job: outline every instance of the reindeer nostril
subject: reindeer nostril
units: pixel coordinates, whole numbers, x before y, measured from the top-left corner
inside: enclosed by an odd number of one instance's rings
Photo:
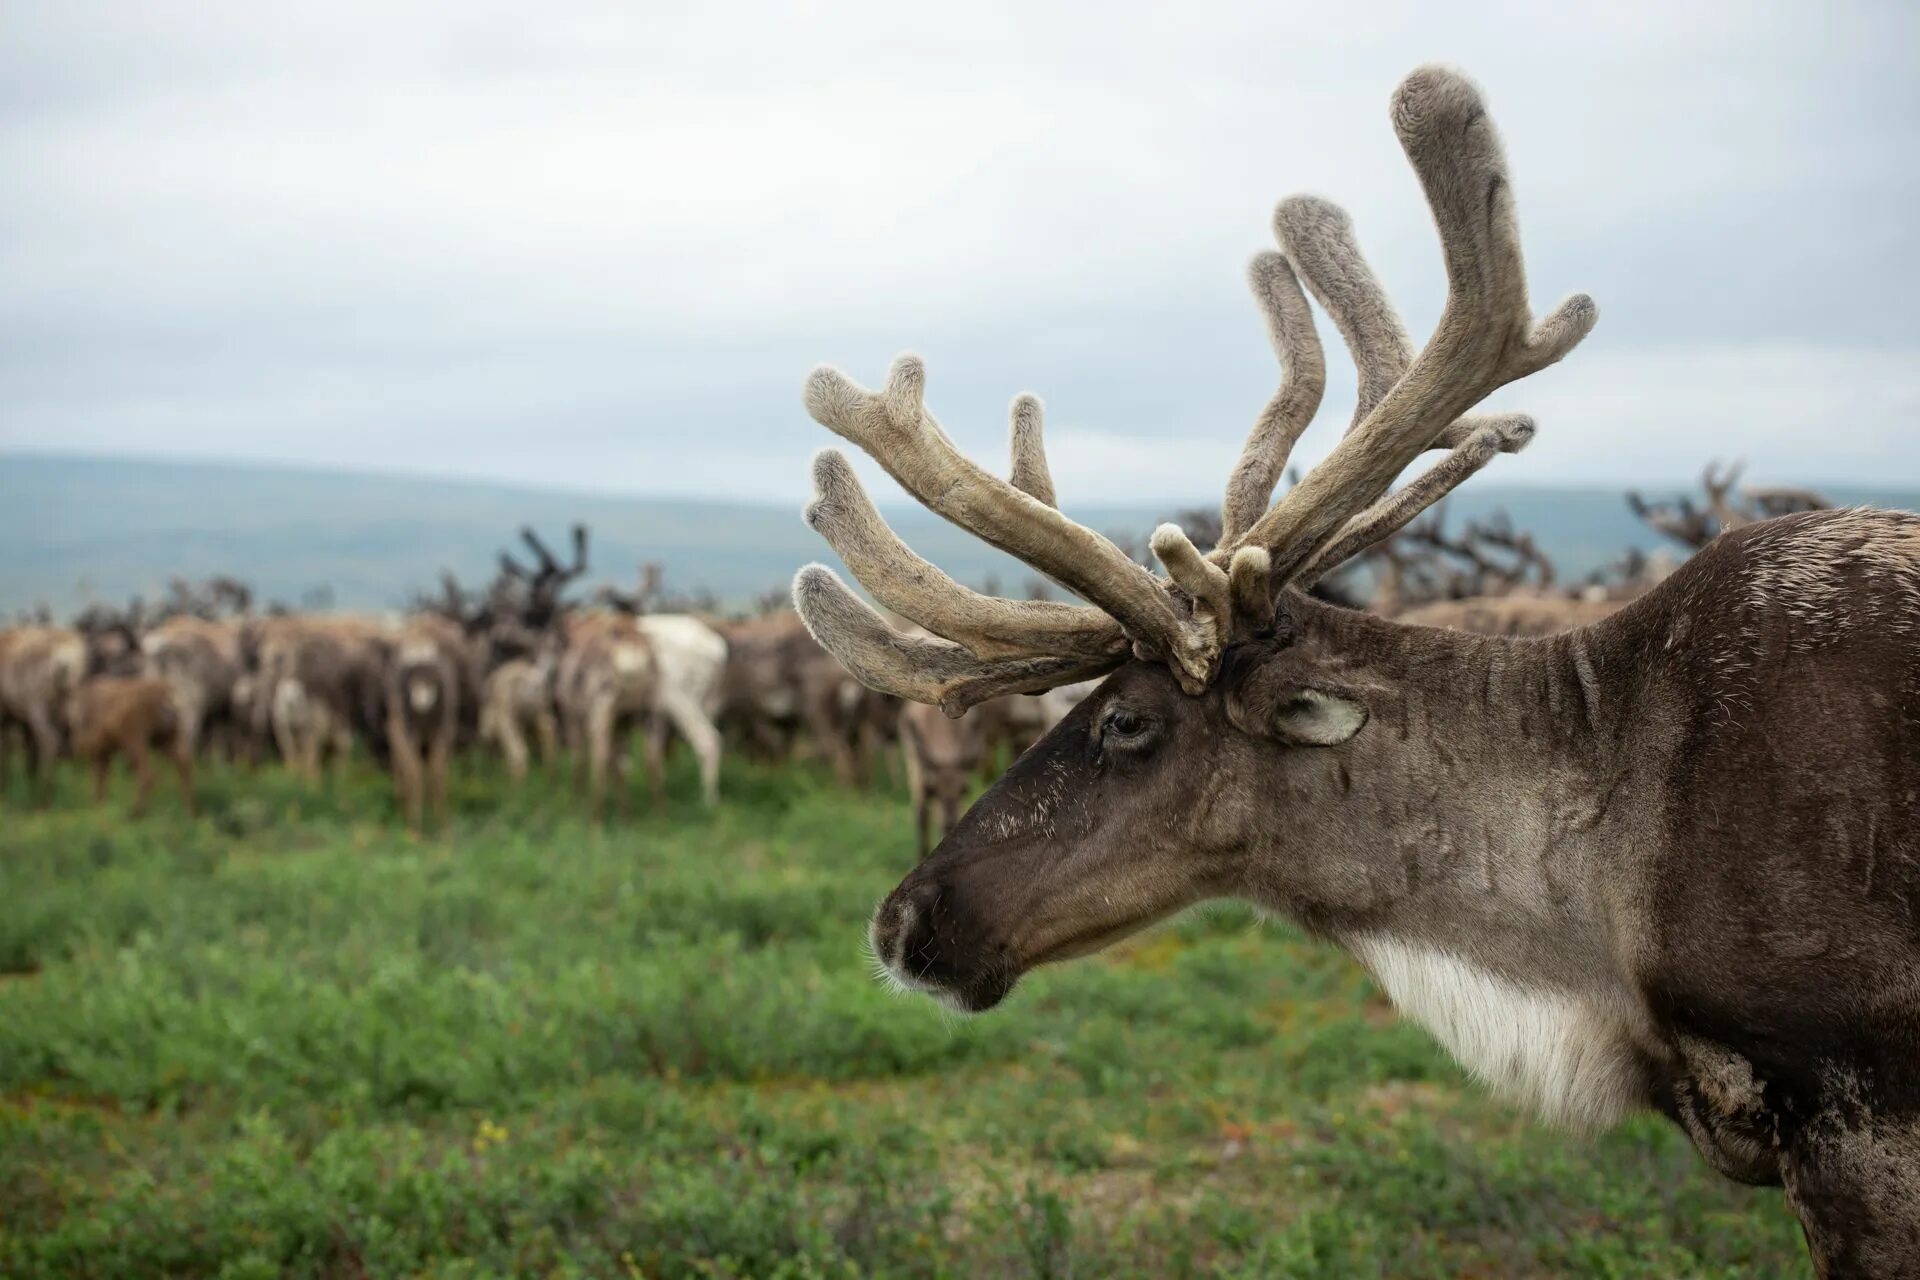
[[[922,884],[897,890],[879,909],[871,926],[870,939],[875,954],[887,967],[897,973],[910,973],[925,967],[933,956],[932,907],[938,897],[938,890],[930,885]]]
[[[889,964],[897,970],[905,967],[909,948],[914,939],[919,921],[919,912],[915,904],[909,901],[900,903],[896,908],[897,925],[893,935],[893,945],[886,955]]]

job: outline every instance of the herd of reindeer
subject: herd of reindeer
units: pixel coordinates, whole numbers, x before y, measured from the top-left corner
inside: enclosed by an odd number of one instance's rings
[[[449,760],[463,747],[497,751],[513,781],[571,758],[576,788],[598,818],[611,791],[622,812],[629,810],[628,757],[643,757],[653,806],[661,806],[665,752],[678,739],[697,757],[704,803],[718,803],[721,757],[729,745],[760,761],[802,756],[827,761],[840,784],[864,785],[899,758],[914,805],[920,853],[931,847],[934,820],[951,829],[976,778],[987,777],[1005,750],[1017,755],[1067,714],[1091,683],[987,701],[956,718],[863,687],[815,641],[782,593],[763,599],[751,616],[726,615],[712,598],[669,598],[658,565],[643,566],[637,591],[605,587],[583,600],[568,595],[587,571],[588,530],[575,525],[565,559],[529,528],[519,531],[531,562],[502,551],[490,586],[469,592],[450,574],[396,618],[254,608],[251,589],[232,578],[173,582],[162,601],[89,607],[66,626],[54,625],[45,608],[0,631],[0,794],[14,749],[25,747],[30,796],[44,804],[56,760],[71,759],[92,772],[95,803],[103,802],[112,761],[124,756],[136,779],[134,813],[142,812],[152,790],[155,753],[172,763],[191,814],[196,760],[204,752],[253,766],[272,754],[312,783],[359,747],[389,770],[408,825],[445,820]],[[1588,624],[1653,587],[1678,564],[1675,554],[1634,550],[1575,585],[1558,584],[1551,559],[1503,518],[1469,523],[1454,533],[1439,512],[1382,543],[1313,589],[1322,599],[1410,622],[1503,635],[1543,635]],[[1730,528],[1830,504],[1807,489],[1737,487],[1738,469],[1707,468],[1700,496],[1655,503],[1629,492],[1631,510],[1685,553]],[[1199,510],[1177,518],[1203,551],[1219,539],[1218,516]],[[1145,563],[1144,541],[1115,541]]]

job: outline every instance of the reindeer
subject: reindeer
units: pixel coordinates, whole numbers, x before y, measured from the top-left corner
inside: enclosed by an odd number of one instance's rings
[[[559,759],[560,735],[556,703],[556,655],[543,649],[534,655],[508,659],[486,675],[482,688],[478,734],[481,741],[498,747],[514,782],[525,781],[529,765],[529,734],[537,744],[543,768],[553,765]]]
[[[1620,600],[1564,594],[1554,590],[1554,567],[1529,534],[1514,530],[1504,515],[1485,522],[1470,522],[1459,539],[1448,536],[1436,515],[1406,529],[1395,542],[1410,542],[1432,556],[1412,576],[1444,582],[1436,598],[1410,604],[1403,590],[1391,608],[1375,610],[1404,623],[1514,637],[1543,636],[1580,627],[1602,619],[1619,607]],[[1434,561],[1451,560],[1456,567],[1436,567]]]
[[[615,613],[632,619],[651,647],[657,670],[652,692],[653,708],[647,724],[650,758],[663,761],[669,733],[677,732],[693,751],[699,763],[704,804],[712,806],[718,803],[718,781],[724,746],[716,720],[724,708],[730,644],[720,630],[690,613],[654,612],[665,600],[663,567],[653,561],[641,566],[639,590],[631,595],[603,587],[596,599]]]
[[[96,805],[104,803],[110,766],[115,755],[125,755],[137,781],[132,813],[136,817],[144,813],[153,785],[150,751],[155,748],[165,751],[178,775],[185,809],[191,817],[196,811],[193,759],[186,735],[186,721],[175,700],[174,688],[165,680],[153,677],[98,675],[84,680],[68,698],[65,710],[76,758],[89,766],[93,777],[93,798]]]
[[[901,709],[899,720],[900,742],[908,789],[914,805],[918,857],[925,858],[931,849],[930,822],[935,805],[939,806],[941,837],[950,832],[959,818],[966,794],[987,755],[988,708],[1010,699],[1000,699],[977,707],[955,719],[947,716],[937,707],[912,702]]]
[[[264,737],[270,726],[284,759],[311,782],[318,783],[323,754],[342,762],[356,733],[381,757],[386,753],[386,674],[388,626],[367,618],[282,615],[256,620],[243,637],[243,650],[255,679],[250,696],[254,734]]]
[[[380,644],[384,656],[383,691],[387,745],[398,801],[409,827],[420,831],[428,812],[437,823],[446,820],[449,760],[460,728],[463,676],[468,660],[467,637],[459,624],[434,614],[421,614],[409,619],[396,635]]]
[[[649,729],[661,676],[660,665],[647,635],[633,617],[618,613],[593,613],[566,620],[566,644],[557,669],[558,692],[567,740],[576,752],[576,785],[585,784],[593,817],[603,816],[607,776],[621,761],[618,749],[634,728]],[[646,761],[652,805],[657,811],[664,803],[662,741],[646,731]],[[623,780],[615,795],[623,814],[630,811],[630,793]]]
[[[209,726],[228,727],[234,723],[234,685],[243,670],[240,629],[233,623],[206,619],[193,613],[176,613],[147,630],[139,641],[145,673],[164,679],[172,689],[174,706],[180,717],[182,742],[188,754],[196,753]],[[238,745],[230,734],[230,745]]]
[[[866,782],[886,740],[893,736],[894,702],[860,686],[815,640],[792,609],[783,609],[724,627],[729,656],[722,680],[720,705],[723,717],[747,739],[749,749],[765,760],[789,751],[802,734],[830,764],[837,782],[850,786]]]
[[[43,805],[51,799],[52,765],[59,757],[63,743],[64,708],[68,697],[87,674],[89,662],[88,639],[76,629],[35,625],[0,631],[0,753],[6,752],[6,737],[16,726],[26,737],[29,793],[34,803]]]
[[[272,739],[289,768],[309,782],[319,782],[324,765],[342,767],[353,752],[353,724],[337,699],[310,692],[308,684],[294,676],[286,676],[270,683],[270,692],[263,694],[249,676],[242,679],[249,704],[258,705],[270,723]]]
[[[1744,468],[1740,462],[1723,469],[1717,462],[1709,464],[1702,473],[1701,486],[1705,499],[1704,509],[1685,494],[1670,502],[1647,502],[1638,491],[1628,491],[1625,498],[1631,510],[1650,527],[1692,550],[1698,550],[1721,533],[1777,516],[1828,509],[1833,505],[1813,490],[1787,487],[1748,488],[1736,494],[1735,487]]]
[[[575,523],[571,528],[572,559],[562,564],[530,526],[523,526],[519,535],[535,558],[535,568],[530,571],[519,564],[510,553],[503,551],[498,555],[499,572],[489,603],[493,613],[516,618],[520,626],[538,632],[556,625],[567,607],[561,596],[567,587],[587,571],[588,531],[584,525]]]
[[[703,802],[710,807],[716,805],[723,744],[715,719],[720,710],[728,651],[727,641],[715,628],[697,618],[681,614],[653,614],[635,620],[654,654],[658,674],[649,726],[650,751],[663,758],[669,729],[678,732],[691,748],[699,764]]]
[[[961,455],[924,406],[924,366],[903,356],[876,393],[822,368],[806,384],[809,414],[867,451],[919,501],[1074,592],[1086,605],[997,600],[968,591],[908,549],[885,524],[838,452],[817,456],[809,519],[881,604],[933,634],[904,636],[822,565],[800,571],[795,600],[816,637],[866,684],[956,714],[987,698],[1106,675],[1104,683],[1008,772],[876,909],[870,943],[895,981],[972,1012],[993,1007],[1030,967],[1091,952],[1205,897],[1243,896],[1350,951],[1396,1004],[1495,1088],[1554,1120],[1595,1127],[1648,1107],[1679,1123],[1711,1166],[1742,1181],[1784,1185],[1822,1275],[1913,1276],[1920,1260],[1920,517],[1879,511],[1817,512],[1764,521],[1717,538],[1657,588],[1596,624],[1541,639],[1508,639],[1408,625],[1317,603],[1301,590],[1533,435],[1530,419],[1469,413],[1485,395],[1565,357],[1594,325],[1594,303],[1578,294],[1533,324],[1503,151],[1476,88],[1454,71],[1427,66],[1398,87],[1391,114],[1441,233],[1449,295],[1435,333],[1417,357],[1338,208],[1308,196],[1284,200],[1274,220],[1283,253],[1256,258],[1252,280],[1286,373],[1227,482],[1221,545],[1205,556],[1173,525],[1153,535],[1163,579],[1054,509],[1035,400],[1015,401],[1012,479],[1002,482]],[[1322,396],[1324,365],[1301,282],[1335,320],[1360,370],[1357,415],[1330,456],[1271,507],[1273,481]],[[1394,478],[1435,445],[1446,457],[1395,493]]]

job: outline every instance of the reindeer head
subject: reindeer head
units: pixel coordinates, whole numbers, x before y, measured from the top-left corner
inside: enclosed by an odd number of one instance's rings
[[[1305,816],[1367,766],[1371,691],[1349,678],[1346,653],[1295,625],[1311,605],[1301,592],[1330,570],[1396,532],[1499,453],[1524,447],[1535,428],[1524,415],[1468,415],[1489,392],[1561,359],[1595,322],[1593,302],[1578,294],[1532,324],[1502,147],[1476,89],[1458,73],[1428,66],[1409,76],[1393,97],[1392,120],[1431,205],[1444,250],[1450,293],[1434,336],[1417,356],[1338,207],[1309,196],[1282,201],[1274,222],[1282,252],[1257,256],[1250,278],[1286,376],[1255,424],[1225,490],[1219,544],[1204,555],[1176,525],[1162,525],[1150,542],[1164,578],[1056,510],[1037,398],[1012,402],[1010,479],[993,476],[961,454],[924,406],[925,368],[911,355],[897,359],[882,390],[867,391],[825,367],[808,378],[805,401],[815,420],[864,449],[921,503],[1042,573],[1087,603],[995,599],[966,589],[906,547],[881,519],[840,453],[824,450],[814,461],[816,496],[806,516],[879,603],[931,634],[900,633],[823,566],[808,566],[795,579],[795,603],[818,640],[869,687],[958,713],[983,700],[1113,674],[997,783],[876,911],[873,948],[895,978],[973,1010],[994,1004],[1029,966],[1089,951],[1203,897],[1233,891],[1313,837]],[[1302,284],[1335,321],[1359,368],[1359,406],[1332,454],[1274,504],[1273,487],[1322,397],[1325,365]],[[1394,494],[1395,478],[1429,447],[1448,451],[1440,462]]]

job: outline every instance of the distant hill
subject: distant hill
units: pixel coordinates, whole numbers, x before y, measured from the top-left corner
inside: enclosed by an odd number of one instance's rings
[[[232,574],[253,584],[262,599],[295,602],[324,587],[337,607],[386,608],[399,606],[413,589],[431,587],[443,567],[476,587],[490,577],[496,551],[510,544],[519,525],[532,523],[558,548],[572,520],[592,527],[590,581],[631,584],[641,560],[664,562],[670,588],[707,588],[727,602],[744,602],[784,585],[801,563],[833,556],[799,519],[800,498],[789,506],[656,497],[617,497],[471,482],[247,466],[0,454],[0,611],[8,614],[43,600],[62,616],[93,600],[157,594],[171,575]],[[1554,558],[1564,579],[1575,579],[1634,545],[1651,549],[1661,541],[1630,515],[1617,489],[1538,488],[1471,483],[1450,501],[1451,518],[1461,521],[1503,509]],[[1027,570],[918,508],[890,508],[889,518],[912,545],[961,580],[976,584],[994,576],[1011,592],[1030,577]],[[1104,531],[1145,534],[1171,507],[1108,507],[1072,510],[1074,518]],[[1920,509],[1920,492],[1833,487],[1834,500]]]

